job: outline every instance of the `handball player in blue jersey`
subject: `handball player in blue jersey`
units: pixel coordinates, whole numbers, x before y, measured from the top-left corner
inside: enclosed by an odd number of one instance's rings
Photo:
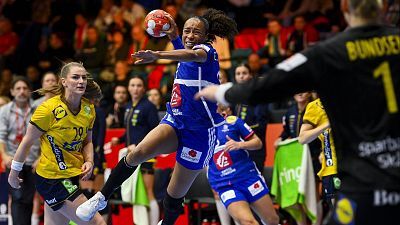
[[[177,151],[177,161],[163,203],[165,211],[164,220],[159,224],[166,225],[172,225],[183,210],[184,197],[197,175],[209,162],[212,157],[216,140],[216,128],[225,121],[216,111],[216,104],[202,99],[198,101],[194,100],[194,95],[200,90],[208,85],[219,84],[218,76],[219,68],[217,51],[210,45],[217,37],[232,38],[237,32],[236,23],[222,12],[214,9],[208,9],[203,16],[196,16],[186,20],[182,34],[182,41],[178,35],[178,29],[170,14],[165,14],[170,21],[171,28],[166,32],[176,50],[168,51],[158,51],[146,50],[137,52],[132,55],[135,59],[135,64],[152,63],[159,59],[166,59],[179,61],[174,81],[171,100],[167,105],[167,113],[158,126],[148,133],[146,137],[137,145],[129,146],[129,154],[121,160],[111,174],[103,189],[77,209],[76,214],[83,220],[90,220],[97,210],[101,210],[114,190],[120,186],[134,171],[139,164],[160,154],[166,154]]]
[[[262,146],[262,142],[250,127],[242,120],[235,116],[231,116],[232,112],[230,108],[225,106],[219,105],[218,112],[225,117],[225,123],[217,128],[217,144],[214,153],[213,158],[210,162],[208,172],[208,176],[211,187],[215,190],[231,216],[240,224],[258,224],[251,211],[250,206],[254,209],[262,221],[270,225],[275,225],[279,223],[279,218],[276,213],[269,195],[269,190],[261,174],[258,170],[255,164],[249,156],[248,150],[257,150]]]

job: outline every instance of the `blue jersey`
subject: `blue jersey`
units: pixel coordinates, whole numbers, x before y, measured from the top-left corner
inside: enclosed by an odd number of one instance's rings
[[[179,62],[178,65],[174,81],[171,100],[167,105],[167,111],[173,118],[176,126],[180,129],[188,129],[193,130],[201,128],[206,128],[218,126],[223,122],[223,118],[216,112],[217,106],[215,103],[202,99],[198,101],[194,99],[194,95],[203,88],[208,85],[219,84],[218,76],[219,70],[218,56],[216,51],[210,44],[201,44],[193,47],[193,50],[198,49],[203,49],[207,54],[207,61],[202,63],[194,62]]]
[[[232,139],[236,141],[241,141],[246,140],[252,136],[255,132],[242,120],[235,116],[230,116],[226,118],[224,125],[217,128],[217,146],[214,151],[213,160],[210,161],[208,173],[209,181],[213,188],[217,188],[221,186],[229,185],[234,183],[241,182],[248,179],[249,175],[258,175],[259,173],[253,161],[249,157],[247,150],[233,150],[228,152],[224,151],[225,144],[227,141],[226,137],[227,135]]]

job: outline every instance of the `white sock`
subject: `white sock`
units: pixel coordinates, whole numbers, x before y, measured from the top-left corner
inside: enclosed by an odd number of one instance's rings
[[[159,206],[156,200],[154,199],[155,200],[151,200],[149,204],[150,208],[150,214],[149,212],[150,221],[150,225],[156,225],[158,224],[160,215]]]
[[[230,216],[227,210],[221,201],[222,200],[215,200],[216,204],[216,206],[218,214],[221,224],[222,225],[230,225],[230,220],[231,222]]]

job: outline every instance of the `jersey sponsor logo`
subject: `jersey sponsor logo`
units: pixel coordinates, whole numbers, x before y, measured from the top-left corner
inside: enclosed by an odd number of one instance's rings
[[[227,191],[221,194],[220,197],[223,202],[226,202],[227,200],[236,198],[236,195],[234,190],[231,190]]]
[[[217,169],[219,170],[223,170],[227,168],[227,167],[231,167],[233,164],[233,162],[229,153],[230,152],[220,151],[213,155],[213,159]]]
[[[70,143],[65,142],[63,145],[63,147],[65,150],[72,151],[77,151],[81,149],[82,147],[82,141],[74,141]]]
[[[229,175],[237,171],[235,170],[237,169],[230,167],[229,167],[226,169],[221,171],[220,176],[220,177],[224,177]]]
[[[307,59],[303,54],[297,53],[296,54],[289,58],[290,59],[285,60],[277,65],[276,68],[283,70],[287,72],[288,72],[294,69],[303,64],[307,61]]]
[[[54,155],[55,155],[56,160],[60,170],[66,170],[67,168],[66,164],[63,157],[62,150],[55,144],[53,136],[47,135],[46,136],[49,142]]]
[[[356,206],[354,202],[347,198],[343,198],[343,196],[337,203],[336,209],[335,210],[334,219],[341,224],[346,225],[354,225],[354,218],[355,206]]]
[[[258,180],[258,181],[249,186],[248,189],[252,196],[254,196],[258,194],[265,189],[260,180]]]
[[[330,137],[328,129],[323,132],[324,140],[324,154],[326,162],[327,163],[325,163],[327,167],[333,166],[332,149],[331,150]]]
[[[45,200],[48,205],[49,205],[53,204],[57,202],[56,198],[54,198],[50,200]]]
[[[52,111],[55,117],[56,121],[58,121],[63,118],[67,116],[67,114],[66,110],[60,105],[58,106]]]
[[[174,108],[172,109],[173,115],[178,116],[179,115],[183,115],[182,111],[178,110],[180,109]]]
[[[68,192],[70,194],[74,192],[74,191],[78,189],[78,186],[73,184],[71,180],[69,179],[64,179],[66,180],[62,180],[61,182]]]
[[[171,107],[177,107],[181,106],[182,102],[182,100],[180,86],[179,84],[173,84],[173,88],[172,92],[171,101],[170,103]]]
[[[200,160],[202,153],[202,152],[192,149],[185,147],[183,147],[181,155],[181,158],[187,161],[193,162],[194,163],[198,163]]]
[[[396,191],[389,192],[385,190],[375,190],[374,193],[374,206],[395,206],[400,204],[400,192],[394,192]]]

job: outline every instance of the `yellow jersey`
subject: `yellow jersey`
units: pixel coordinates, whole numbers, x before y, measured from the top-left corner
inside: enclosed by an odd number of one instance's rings
[[[331,132],[331,128],[329,128],[324,131],[318,137],[322,144],[322,151],[323,155],[321,165],[321,170],[317,173],[320,178],[330,175],[337,174],[337,160],[336,153]],[[311,125],[315,128],[329,121],[323,106],[319,98],[311,102],[307,105],[305,113],[303,117],[303,122]]]
[[[93,105],[86,99],[82,97],[79,114],[74,115],[68,108],[66,104],[62,101],[60,96],[58,95],[42,103],[35,111],[31,118],[30,123],[43,132],[44,132],[40,139],[41,154],[39,160],[36,170],[37,174],[45,178],[52,179],[69,178],[82,174],[81,167],[83,165],[84,159],[82,152],[87,133],[93,128],[95,117],[95,110]]]

